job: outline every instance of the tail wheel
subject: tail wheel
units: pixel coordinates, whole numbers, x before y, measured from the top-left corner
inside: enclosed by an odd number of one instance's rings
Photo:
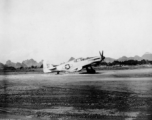
[[[70,65],[68,64],[66,64],[65,67],[65,69],[68,69],[66,70],[70,69]]]

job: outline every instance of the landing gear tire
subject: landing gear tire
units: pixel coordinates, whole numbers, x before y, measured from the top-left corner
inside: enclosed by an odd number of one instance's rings
[[[57,75],[59,75],[59,73],[61,72],[57,71]]]
[[[87,73],[91,74],[95,74],[97,72],[90,66],[88,67],[86,67]]]

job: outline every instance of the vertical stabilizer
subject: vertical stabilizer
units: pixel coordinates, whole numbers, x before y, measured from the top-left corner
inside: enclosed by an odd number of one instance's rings
[[[45,73],[49,73],[53,71],[50,69],[54,69],[56,68],[51,65],[52,64],[47,63],[44,59],[43,62],[43,72]]]

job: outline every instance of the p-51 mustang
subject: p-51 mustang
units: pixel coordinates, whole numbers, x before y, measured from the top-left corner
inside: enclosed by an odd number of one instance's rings
[[[65,63],[58,65],[52,65],[45,62],[47,61],[43,61],[43,71],[44,73],[57,72],[58,75],[61,72],[78,72],[85,68],[88,74],[89,73],[93,73],[97,72],[92,68],[92,66],[96,66],[100,64],[105,58],[103,54],[103,50],[102,53],[102,55],[99,51],[100,57],[96,56],[98,57],[96,57],[80,58],[72,60],[73,61],[69,61]]]

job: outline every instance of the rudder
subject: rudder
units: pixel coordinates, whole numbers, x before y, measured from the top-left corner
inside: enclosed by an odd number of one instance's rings
[[[51,70],[56,68],[51,65],[52,64],[47,63],[44,59],[43,61],[43,72],[45,73],[49,73],[53,71]]]

